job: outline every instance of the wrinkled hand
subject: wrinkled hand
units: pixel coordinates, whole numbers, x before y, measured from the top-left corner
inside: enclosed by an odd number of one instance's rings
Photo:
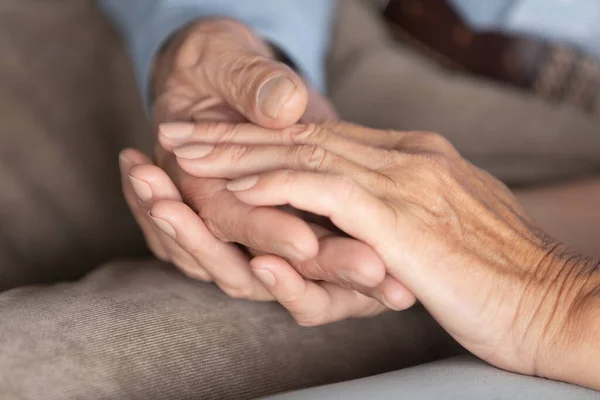
[[[371,248],[358,241],[335,235],[317,224],[309,224],[277,208],[249,206],[240,202],[225,189],[226,180],[208,176],[198,179],[183,171],[172,154],[157,145],[156,154],[159,168],[153,166],[143,154],[133,150],[123,152],[121,160],[125,196],[154,253],[163,260],[171,261],[191,277],[206,281],[214,281],[230,296],[258,300],[270,300],[271,296],[250,272],[247,254],[233,243],[242,243],[255,254],[272,253],[285,257],[314,279],[335,281],[347,288],[356,288],[368,293],[373,282],[378,282],[385,273],[382,261]],[[155,128],[169,151],[169,140],[176,140],[191,132],[183,122],[214,121],[252,121],[263,126],[276,128],[288,126],[300,119],[312,121],[334,119],[335,114],[328,102],[313,90],[307,90],[300,78],[286,66],[273,60],[271,50],[241,24],[227,20],[211,20],[198,23],[180,34],[166,49],[157,64],[154,89],[156,100],[153,107]],[[356,299],[352,304],[334,315],[334,319],[377,314],[385,309],[379,303],[348,289],[343,289]],[[350,284],[346,276],[324,274],[344,268],[360,285]],[[391,285],[403,293],[406,289],[392,279]]]
[[[573,340],[581,340],[582,325],[598,307],[587,307],[598,290],[598,264],[574,256],[561,246],[541,233],[524,213],[509,190],[490,175],[466,162],[444,138],[432,133],[379,131],[342,123],[297,126],[280,131],[272,131],[249,125],[209,124],[197,127],[186,145],[177,148],[182,167],[197,174],[235,178],[227,187],[238,199],[252,206],[291,205],[299,209],[326,216],[343,231],[371,246],[382,258],[390,275],[406,285],[454,338],[474,354],[495,365],[513,371],[562,379],[553,360],[565,359],[565,352],[580,348]],[[304,279],[285,260],[272,256],[260,256],[251,261],[256,276],[269,283],[270,292],[287,307],[310,307],[310,299],[339,295]],[[244,153],[243,170],[228,162],[232,154]],[[200,157],[196,150],[202,145],[204,155]],[[577,359],[567,354],[566,360]]]

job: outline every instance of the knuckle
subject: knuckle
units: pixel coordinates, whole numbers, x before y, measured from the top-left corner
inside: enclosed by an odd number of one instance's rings
[[[209,200],[205,201],[204,205],[199,214],[210,234],[220,241],[226,243],[235,242],[250,247],[254,247],[259,249],[262,247],[260,242],[261,236],[251,227],[256,227],[261,218],[255,214],[260,212],[260,208],[240,206],[236,203],[233,203],[228,199],[229,193],[221,191]]]
[[[227,241],[225,230],[223,229],[222,218],[223,214],[219,210],[219,206],[221,202],[219,194],[215,194],[209,198],[203,198],[196,207],[199,217],[201,218],[209,232],[218,239],[222,241]]]
[[[300,128],[290,133],[290,135],[292,142],[300,144],[323,144],[327,139],[328,132],[320,126],[314,123],[310,123],[301,126]]]
[[[199,212],[203,211],[208,206],[212,203],[214,198],[219,195],[219,191],[215,190],[214,180],[211,179],[199,178],[186,174],[181,174],[174,183],[176,184],[183,199],[194,211]]]
[[[452,163],[448,156],[444,154],[436,152],[420,152],[411,155],[411,158],[419,175],[423,176],[427,181],[434,182],[440,182],[449,175],[452,167]]]
[[[221,88],[222,93],[227,97],[229,101],[235,100],[236,108],[242,111],[248,112],[250,108],[256,106],[257,97],[253,95],[262,84],[267,74],[272,72],[273,68],[269,66],[270,60],[263,56],[240,49],[237,49],[220,55],[219,60],[220,65],[216,66],[215,79],[214,86]]]
[[[428,162],[432,171],[437,177],[441,178],[445,178],[449,176],[452,165],[451,161],[447,155],[439,153],[433,153],[428,155]]]
[[[444,154],[449,155],[454,155],[458,152],[447,138],[437,133],[433,132],[423,132],[420,134],[422,138],[428,149]]]
[[[436,152],[427,152],[422,155],[422,159],[430,166],[430,168],[437,172],[441,172],[441,170],[445,170],[449,169],[450,163],[448,156],[442,153]]]
[[[204,123],[204,132],[212,132],[218,138],[218,142],[223,143],[230,142],[234,140],[239,131],[239,127],[238,124],[233,124],[229,122],[221,121],[216,121],[212,122],[208,122]]]
[[[273,76],[276,70],[281,68],[280,64],[265,56],[259,54],[251,53],[237,57],[237,61],[235,62],[236,68],[232,68],[231,73],[232,82],[237,82],[240,87],[238,88],[240,96],[248,97],[257,92],[259,88]],[[258,100],[255,97],[254,102]]]
[[[311,170],[322,170],[325,166],[328,158],[328,154],[322,147],[312,144],[314,145],[301,145],[297,147],[296,152],[296,158],[299,165],[309,168]]]
[[[231,234],[230,241],[238,243],[254,249],[260,251],[265,249],[265,235],[259,233],[258,227],[262,220],[261,217],[262,210],[260,208],[252,207],[246,210],[244,215],[229,222],[230,232]]]
[[[224,231],[220,228],[220,224],[213,219],[208,217],[203,219],[206,227],[213,236],[220,241],[224,242],[228,242],[229,240],[227,236]]]
[[[182,68],[186,68],[195,67],[197,64],[199,59],[205,55],[209,36],[206,32],[195,29],[190,31],[189,31],[185,38],[174,52],[173,56],[174,60],[174,64]]]
[[[252,152],[252,147],[247,145],[233,145],[228,147],[229,151],[231,160],[233,164],[241,163],[248,159]]]
[[[405,156],[400,152],[396,150],[392,149],[377,149],[380,167],[379,170],[382,171],[393,168],[405,160]]]
[[[299,274],[308,279],[315,280],[326,280],[331,277],[330,271],[323,267],[317,258],[312,260],[301,262],[293,263],[293,267],[297,270]]]
[[[240,71],[243,73],[255,75],[257,76],[266,73],[272,73],[273,60],[259,54],[250,53],[238,58]]]

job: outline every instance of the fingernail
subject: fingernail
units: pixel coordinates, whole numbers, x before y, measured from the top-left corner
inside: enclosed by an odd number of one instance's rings
[[[288,259],[292,261],[296,261],[298,262],[305,261],[310,258],[292,244],[273,244],[274,248],[275,254],[279,255]]]
[[[188,123],[164,123],[159,126],[159,133],[164,137],[170,139],[184,139],[191,135],[194,128],[194,124]]]
[[[147,202],[151,200],[153,195],[151,187],[145,182],[129,175],[130,182],[137,197],[143,202]]]
[[[259,177],[258,175],[255,175],[233,180],[227,183],[226,187],[229,191],[236,192],[247,190],[253,187],[257,184]]]
[[[391,310],[396,311],[401,311],[401,309],[395,306],[387,300],[387,299],[383,293],[381,293],[379,297],[380,297],[380,300],[383,305]]]
[[[128,173],[131,168],[133,163],[127,158],[124,155],[120,154],[119,157],[119,162],[120,166],[123,171],[123,172]]]
[[[172,225],[170,224],[166,221],[162,219],[156,218],[151,215],[150,216],[150,217],[154,223],[162,232],[175,239],[176,237],[176,232]]]
[[[205,157],[210,154],[211,154],[214,149],[214,145],[194,144],[184,146],[175,148],[174,152],[177,157],[185,159],[199,159]]]
[[[272,287],[276,284],[276,280],[274,276],[270,271],[261,269],[257,269],[253,270],[254,274],[259,280],[263,284],[268,287]]]
[[[263,85],[259,92],[258,99],[258,105],[263,114],[272,119],[276,119],[278,116],[281,109],[289,99],[296,88],[296,85],[291,80],[284,76],[279,76],[270,79]]]

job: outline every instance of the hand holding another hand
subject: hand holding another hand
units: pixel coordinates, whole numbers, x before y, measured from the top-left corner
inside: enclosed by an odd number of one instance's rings
[[[192,174],[236,179],[226,186],[244,204],[261,207],[289,204],[296,208],[327,217],[344,232],[372,247],[385,263],[387,275],[406,285],[448,332],[472,353],[499,367],[526,374],[543,376],[598,388],[598,337],[600,274],[597,262],[579,257],[540,232],[519,206],[509,190],[488,174],[465,161],[445,139],[432,133],[379,131],[342,123],[296,126],[278,131],[247,125],[215,123],[193,126],[185,138],[160,137],[164,146],[174,151],[182,168]],[[344,294],[304,278],[282,258],[266,255],[252,259],[252,268],[274,296],[293,313],[314,308],[319,299],[328,298],[332,304],[345,303]],[[381,294],[385,287],[372,291]],[[320,321],[328,319],[326,312]]]
[[[379,256],[368,246],[358,241],[338,235],[312,221],[308,223],[289,213],[273,207],[255,207],[241,202],[226,189],[227,180],[217,175],[204,175],[198,178],[182,169],[172,154],[159,145],[155,147],[157,166],[136,150],[124,150],[121,160],[124,193],[130,207],[145,235],[149,246],[159,258],[172,262],[192,278],[214,282],[231,296],[256,300],[271,300],[271,295],[250,271],[248,255],[236,243],[244,244],[251,254],[276,254],[289,260],[309,278],[337,282],[336,290],[348,298],[337,311],[330,314],[325,322],[356,316],[372,316],[386,309],[378,302],[351,289],[355,287],[367,293],[385,276],[385,269]],[[157,61],[154,73],[154,94],[153,115],[155,132],[174,140],[185,136],[195,124],[204,121],[251,122],[270,128],[285,128],[299,120],[318,121],[336,119],[335,113],[327,101],[314,90],[306,87],[298,75],[288,67],[273,59],[272,49],[243,25],[232,20],[216,19],[197,22],[181,32],[166,47]],[[325,298],[320,306],[298,317],[310,325],[322,322],[313,316],[331,306]],[[400,297],[400,307],[415,299],[394,279],[389,279],[389,284]],[[233,160],[236,167],[240,167],[239,160]],[[345,269],[346,275],[335,272]]]

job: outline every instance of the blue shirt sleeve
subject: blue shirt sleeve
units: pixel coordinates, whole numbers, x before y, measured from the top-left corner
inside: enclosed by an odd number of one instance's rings
[[[100,0],[99,4],[123,35],[132,59],[141,92],[147,97],[152,64],[163,43],[177,30],[198,18],[215,17],[226,17],[238,20],[246,24],[266,40],[279,47],[295,64],[312,85],[322,92],[325,88],[325,59],[330,40],[335,4],[335,0]]]

